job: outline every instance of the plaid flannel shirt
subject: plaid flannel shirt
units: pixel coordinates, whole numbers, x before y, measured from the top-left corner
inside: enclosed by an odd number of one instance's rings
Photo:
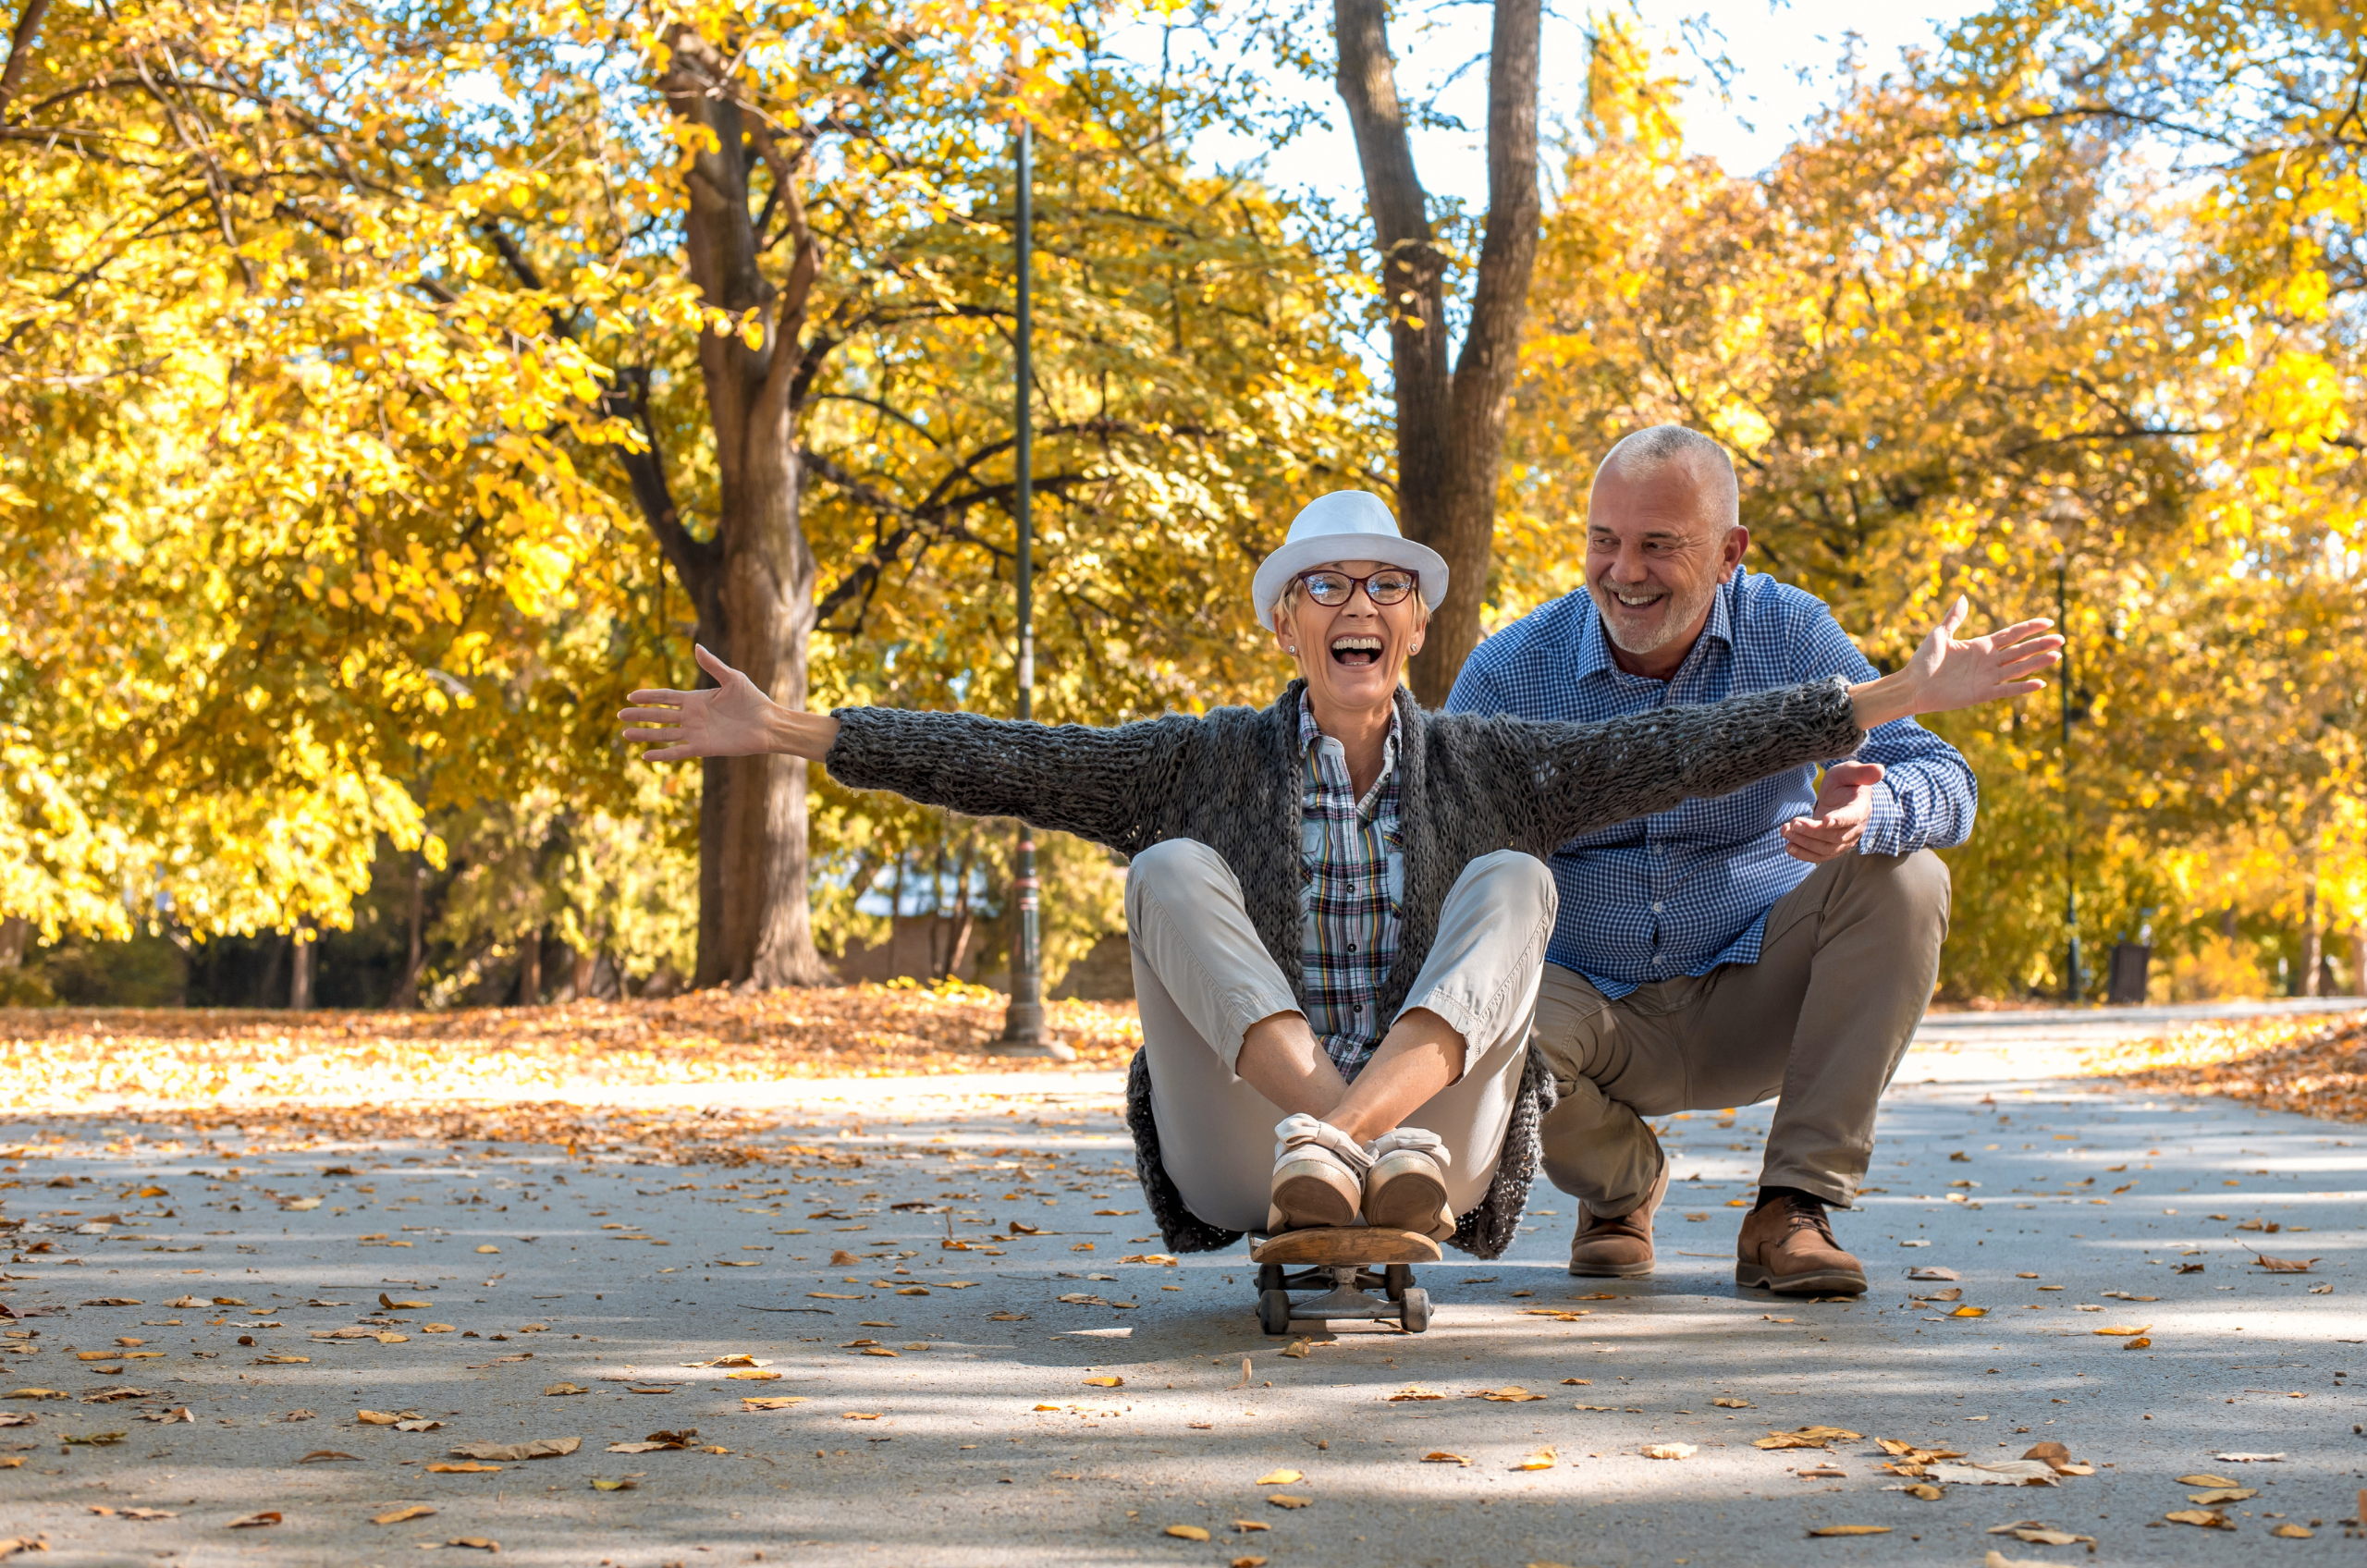
[[[1404,875],[1399,831],[1398,723],[1393,714],[1380,778],[1361,800],[1353,791],[1342,742],[1322,733],[1302,695],[1299,731],[1306,760],[1302,824],[1303,997],[1307,1023],[1344,1077],[1353,1080],[1376,1049],[1392,1022],[1380,1017],[1379,992],[1397,956]]]
[[[1622,998],[1644,985],[1759,960],[1767,911],[1814,870],[1786,854],[1780,825],[1812,811],[1817,771],[1803,766],[1714,800],[1700,800],[1579,838],[1561,847],[1550,862],[1561,901],[1548,961],[1584,974],[1606,998]],[[1715,595],[1704,632],[1668,682],[1628,674],[1616,667],[1593,603],[1584,589],[1543,606],[1485,639],[1465,663],[1446,705],[1449,712],[1507,713],[1529,719],[1594,723],[1671,705],[1705,704],[1842,674],[1855,682],[1877,674],[1818,598],[1772,578],[1739,569]],[[1855,756],[1886,767],[1857,852],[1895,856],[1966,842],[1976,818],[1977,785],[1967,762],[1952,746],[1907,718],[1875,728]]]

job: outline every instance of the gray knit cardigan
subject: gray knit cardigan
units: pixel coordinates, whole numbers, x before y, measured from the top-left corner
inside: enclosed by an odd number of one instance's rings
[[[1300,890],[1303,767],[1297,720],[1304,681],[1294,680],[1272,706],[1172,716],[1106,729],[1043,726],[963,714],[864,707],[837,710],[840,730],[824,763],[838,781],[980,816],[1007,816],[1073,834],[1130,856],[1169,839],[1194,839],[1218,851],[1236,876],[1259,938],[1296,992],[1303,992]],[[1394,1016],[1429,952],[1445,895],[1470,862],[1507,847],[1544,859],[1573,838],[1696,798],[1714,798],[1777,772],[1853,753],[1863,740],[1845,683],[1835,679],[1585,725],[1424,710],[1400,689],[1399,811],[1404,874],[1398,955],[1379,994],[1381,1016]],[[1538,1164],[1537,1121],[1551,1104],[1551,1080],[1532,1056],[1494,1182],[1477,1208],[1459,1219],[1454,1243],[1481,1256],[1497,1256],[1513,1238]],[[1213,1251],[1239,1237],[1191,1216],[1159,1162],[1143,1054],[1137,1052],[1130,1080],[1129,1114],[1147,1198],[1171,1249]]]

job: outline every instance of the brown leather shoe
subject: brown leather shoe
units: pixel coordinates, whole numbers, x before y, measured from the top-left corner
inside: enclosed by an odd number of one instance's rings
[[[1588,1278],[1636,1278],[1650,1274],[1655,1267],[1652,1227],[1655,1213],[1664,1196],[1670,1181],[1666,1160],[1643,1202],[1625,1215],[1596,1216],[1581,1202],[1578,1228],[1572,1243],[1569,1271],[1574,1276]]]
[[[1737,1285],[1798,1294],[1859,1294],[1868,1288],[1862,1266],[1835,1242],[1823,1202],[1785,1193],[1756,1207],[1746,1219],[1738,1236]]]

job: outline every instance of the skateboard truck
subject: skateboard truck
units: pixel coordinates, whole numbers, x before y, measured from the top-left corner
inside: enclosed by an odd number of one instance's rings
[[[1438,1243],[1418,1232],[1356,1226],[1292,1231],[1259,1240],[1250,1253],[1258,1268],[1258,1318],[1265,1333],[1280,1337],[1298,1324],[1319,1328],[1333,1320],[1391,1322],[1411,1334],[1424,1331],[1429,1324],[1430,1298],[1417,1283],[1412,1265],[1441,1260]],[[1293,1292],[1322,1292],[1311,1299],[1293,1300]]]

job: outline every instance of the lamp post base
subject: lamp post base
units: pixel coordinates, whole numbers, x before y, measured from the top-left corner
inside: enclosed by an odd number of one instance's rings
[[[1020,1059],[1038,1059],[1072,1062],[1078,1059],[1073,1047],[1056,1041],[997,1039],[981,1047],[985,1055]]]
[[[1072,1047],[1048,1038],[1044,1032],[1043,1003],[1015,999],[1008,1006],[1003,1035],[984,1046],[985,1054],[1002,1057],[1074,1061],[1078,1055]]]

